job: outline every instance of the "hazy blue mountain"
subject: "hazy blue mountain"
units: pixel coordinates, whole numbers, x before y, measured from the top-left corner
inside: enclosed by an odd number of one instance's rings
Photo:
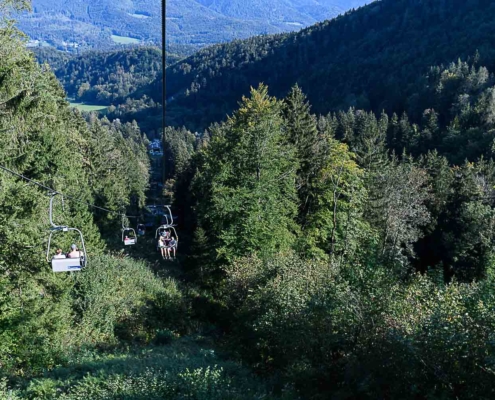
[[[280,33],[300,29],[322,20],[332,18],[346,10],[371,2],[369,0],[179,0],[167,0],[169,40],[171,44],[189,45],[197,48],[207,45],[260,34]],[[49,45],[64,49],[87,48],[107,48],[113,45],[138,43],[149,44],[157,44],[160,40],[160,0],[122,0],[118,1],[102,0],[33,0],[33,12],[19,16],[20,26],[32,39],[31,46],[45,46]]]

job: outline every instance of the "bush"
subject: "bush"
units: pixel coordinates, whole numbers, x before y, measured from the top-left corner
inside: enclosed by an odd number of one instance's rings
[[[25,389],[7,390],[5,382],[0,388],[0,395],[11,395],[5,399],[17,400],[22,398],[33,399],[95,400],[124,399],[189,399],[204,400],[237,399],[241,400],[264,399],[293,399],[290,390],[283,390],[281,396],[275,396],[268,386],[235,363],[223,361],[218,357],[213,349],[201,347],[197,341],[190,339],[180,339],[165,347],[151,347],[129,351],[115,351],[111,353],[92,353],[87,355],[68,367],[56,369],[43,378],[32,380]]]
[[[166,329],[174,330],[183,325],[184,305],[181,293],[173,279],[162,280],[154,276],[146,263],[127,259],[120,259],[110,256],[92,257],[87,268],[75,274],[54,274],[50,271],[44,271],[27,277],[19,284],[7,279],[0,280],[0,375],[26,377],[39,375],[45,371],[67,363],[85,348],[90,349],[99,346],[117,345],[121,341],[149,341],[153,339],[157,330]]]
[[[286,381],[294,382],[305,398],[326,398],[331,394],[337,398],[438,398],[488,399],[494,396],[493,376],[495,356],[495,298],[489,280],[484,283],[439,285],[426,276],[413,276],[407,281],[398,281],[380,267],[355,266],[352,272],[346,267],[300,260],[294,257],[281,256],[274,260],[263,262],[255,258],[240,259],[227,269],[227,301],[234,311],[236,318],[235,331],[231,338],[243,356],[262,369],[280,372]]]
[[[181,294],[175,282],[171,279],[163,280],[156,278],[146,263],[125,258],[119,259],[108,256],[103,256],[97,259],[91,260],[90,266],[79,275],[75,286],[77,313],[80,319],[78,332],[81,336],[81,340],[89,340],[95,343],[101,342],[110,343],[114,342],[118,339],[133,340],[150,340],[157,327],[174,328],[174,323],[178,323],[180,312],[182,308],[182,299]]]

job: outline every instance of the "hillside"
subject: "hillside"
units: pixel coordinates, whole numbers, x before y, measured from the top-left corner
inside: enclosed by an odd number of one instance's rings
[[[135,227],[147,201],[148,185],[153,166],[148,157],[147,141],[137,125],[99,119],[94,114],[86,118],[69,107],[63,90],[50,70],[39,65],[24,45],[21,34],[5,18],[13,2],[0,1],[0,203],[0,398],[12,400],[29,399],[136,399],[232,398],[249,400],[255,398],[278,399],[270,385],[255,377],[249,369],[218,356],[214,344],[189,323],[191,314],[187,291],[181,286],[179,272],[172,273],[178,262],[167,263],[155,253],[154,232],[140,238],[134,249],[124,248],[121,240],[122,214],[132,212],[130,224]],[[71,266],[84,266],[64,273],[53,273],[54,254],[58,262],[71,258]],[[49,196],[54,196],[53,221],[64,226],[50,231]],[[74,247],[81,249],[72,255],[63,252]],[[115,56],[125,66],[125,59]]]
[[[422,0],[397,1],[402,8],[371,7],[341,18],[332,29],[320,25],[299,35],[286,35],[217,46],[173,67],[176,92],[168,99],[175,117],[201,125],[229,110],[230,116],[197,133],[169,126],[162,133],[162,151],[153,151],[141,128],[159,126],[160,106],[149,96],[160,96],[159,51],[149,46],[128,51],[94,52],[75,58],[49,51],[37,55],[53,63],[65,84],[76,97],[122,102],[103,118],[71,109],[57,77],[25,48],[22,35],[9,20],[11,6],[23,7],[23,0],[0,0],[0,359],[0,400],[118,400],[320,400],[325,399],[482,400],[495,398],[495,77],[487,40],[493,19],[487,2],[477,1],[476,7],[449,0],[438,3]],[[317,116],[312,110],[345,106],[360,89],[367,92],[354,101],[365,109],[385,104],[409,109],[399,115],[354,108]],[[278,98],[263,83],[244,92],[236,107],[229,103],[245,83],[243,73],[256,84],[255,66],[264,79],[272,79]],[[296,81],[336,85],[309,89],[329,96],[310,103]],[[486,55],[421,69],[433,60],[467,55],[475,45]],[[167,227],[162,215],[151,215],[171,203]],[[400,33],[397,23],[408,29],[399,42],[389,35]],[[131,227],[139,228],[133,244],[123,238],[133,236]],[[199,80],[185,88],[193,70]],[[62,262],[70,271],[53,273]],[[406,59],[413,70],[397,67]],[[50,198],[56,199],[52,213],[48,213]],[[195,97],[212,103],[191,104]],[[223,57],[224,49],[239,50]],[[139,122],[126,123],[139,114]]]
[[[323,113],[352,106],[376,110],[400,111],[407,110],[416,115],[414,94],[420,78],[426,75],[430,66],[455,61],[459,57],[467,59],[479,51],[479,62],[490,67],[495,61],[495,48],[492,34],[495,18],[495,3],[485,0],[466,2],[451,0],[433,3],[420,0],[382,0],[347,15],[315,25],[300,32],[266,37],[258,37],[204,49],[171,68],[168,77],[170,123],[189,126],[196,129],[222,119],[235,108],[240,98],[260,82],[266,83],[274,95],[283,96],[296,81],[307,94],[316,112]]]
[[[150,47],[139,47],[127,50],[119,50],[107,52],[88,52],[83,55],[70,57],[62,62],[50,60],[47,56],[45,61],[50,64],[70,97],[80,101],[98,104],[114,104],[123,103],[128,97],[132,96],[137,89],[154,81],[162,72],[162,57],[159,49]],[[38,58],[43,58],[43,54],[38,54]],[[66,53],[57,53],[62,55]]]
[[[167,2],[169,40],[171,44],[185,44],[197,48],[207,45],[260,34],[277,33],[299,29],[324,19],[331,18],[348,9],[368,2],[368,0],[277,0],[244,2],[239,0],[232,1],[190,0],[173,0]],[[24,13],[19,18],[21,29],[28,34],[33,41],[31,45],[51,45],[60,49],[93,48],[101,49],[116,45],[135,44],[158,44],[161,40],[160,29],[160,0],[131,0],[123,2],[76,0],[69,2],[61,0],[33,0],[33,13],[28,14]]]

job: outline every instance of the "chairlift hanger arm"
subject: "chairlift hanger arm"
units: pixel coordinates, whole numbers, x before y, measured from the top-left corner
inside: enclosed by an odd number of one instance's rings
[[[53,192],[54,193],[51,193],[49,209],[49,220],[51,225],[53,229],[59,230],[63,230],[67,228],[66,226],[62,226],[56,225],[53,221],[53,203],[54,199],[57,194]],[[64,210],[64,199],[62,195],[62,207]]]

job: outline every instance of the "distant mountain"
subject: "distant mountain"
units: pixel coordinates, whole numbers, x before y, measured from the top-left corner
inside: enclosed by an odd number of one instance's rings
[[[288,24],[294,26],[301,26],[314,23],[318,20],[334,17],[346,9],[338,7],[333,4],[324,5],[322,1],[306,0],[253,0],[249,1],[249,6],[246,6],[247,2],[243,0],[198,0],[196,1],[211,10],[228,17],[240,20],[258,21],[267,23],[274,26]]]
[[[260,34],[280,33],[299,29],[325,19],[331,18],[353,7],[358,7],[372,0],[177,0],[167,0],[169,42],[173,44],[189,45],[195,48]],[[19,15],[20,28],[28,34],[32,40],[30,46],[53,46],[60,49],[93,48],[102,49],[117,45],[136,44],[158,44],[161,39],[160,0],[124,0],[120,1],[100,0],[33,0],[33,13]]]

